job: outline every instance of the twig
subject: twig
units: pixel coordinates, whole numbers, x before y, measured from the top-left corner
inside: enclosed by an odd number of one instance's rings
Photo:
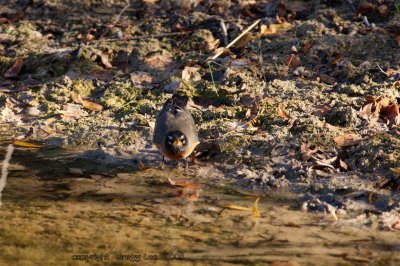
[[[214,60],[224,53],[224,51],[229,48],[233,45],[247,33],[257,25],[261,20],[262,19],[259,19],[256,21],[245,30],[238,36],[233,40],[225,47],[226,49],[221,49],[223,50],[219,52],[212,57],[211,60]]]
[[[8,168],[10,159],[11,159],[14,148],[15,147],[11,144],[9,144],[7,148],[7,150],[5,158],[2,164],[2,169],[0,181],[0,206],[2,205],[1,200],[2,192],[5,186],[6,186],[6,182],[8,174]]]
[[[107,28],[102,34],[100,37],[101,38],[105,36],[110,30],[110,29],[114,28],[117,23],[120,19],[123,13],[129,8],[130,4],[129,2],[121,11],[117,16],[113,23],[114,24],[112,24],[108,27]]]
[[[367,16],[363,16],[362,18],[365,25],[369,27],[371,27],[371,25],[368,20]]]
[[[220,25],[222,32],[224,40],[224,45],[227,46],[228,44],[228,38],[227,29],[224,21],[221,18],[220,23]]]
[[[183,32],[177,32],[165,33],[156,35],[140,36],[133,37],[127,38],[122,39],[122,40],[126,41],[144,39],[161,38],[165,37],[182,35],[186,35],[191,33],[194,31],[185,31]],[[111,39],[104,39],[94,40],[91,42],[99,42],[101,41],[106,42],[121,41],[121,39],[114,38],[109,38]]]
[[[378,68],[381,72],[387,76],[389,75],[380,67],[378,63],[376,64]]]

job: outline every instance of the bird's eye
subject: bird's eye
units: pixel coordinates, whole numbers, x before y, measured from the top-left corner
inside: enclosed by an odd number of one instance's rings
[[[185,138],[183,134],[182,136],[181,134],[180,139],[184,140]]]
[[[169,141],[170,140],[173,140],[173,137],[172,136],[168,136]]]

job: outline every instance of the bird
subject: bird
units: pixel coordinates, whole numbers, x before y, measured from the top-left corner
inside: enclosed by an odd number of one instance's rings
[[[162,155],[161,169],[164,167],[165,157],[175,160],[185,159],[186,164],[185,169],[188,169],[188,156],[192,154],[197,145],[200,143],[194,120],[191,114],[187,108],[189,97],[185,95],[178,94],[174,94],[171,98],[167,100],[160,111],[157,115],[155,125],[153,140],[154,143]]]

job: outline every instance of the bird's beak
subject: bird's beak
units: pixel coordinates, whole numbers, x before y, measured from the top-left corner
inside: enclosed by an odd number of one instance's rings
[[[182,141],[178,139],[176,139],[173,141],[173,145],[176,146],[182,146]]]

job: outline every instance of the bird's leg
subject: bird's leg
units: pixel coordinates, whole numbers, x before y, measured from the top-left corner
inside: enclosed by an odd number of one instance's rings
[[[185,171],[189,170],[188,169],[188,159],[186,156],[185,161]]]
[[[163,154],[162,158],[161,165],[160,164],[161,169],[164,169],[164,164],[165,158]]]

